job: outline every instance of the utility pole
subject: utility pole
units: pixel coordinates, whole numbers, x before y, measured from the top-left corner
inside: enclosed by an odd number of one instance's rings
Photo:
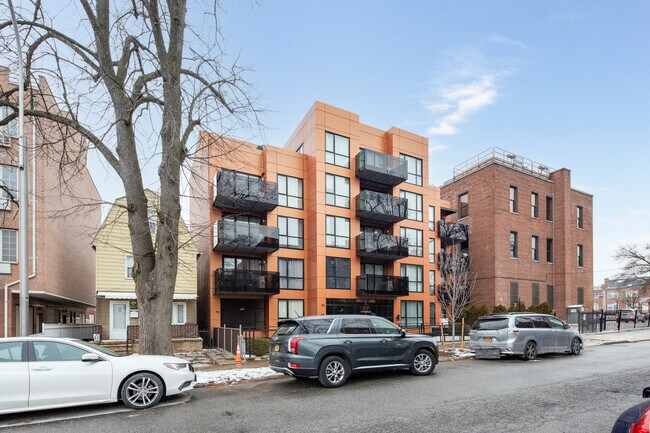
[[[19,205],[19,240],[18,244],[19,254],[19,268],[20,290],[19,310],[20,312],[20,328],[19,332],[20,336],[28,336],[29,313],[28,260],[28,154],[24,132],[24,77],[22,47],[14,8],[12,0],[8,0],[16,41],[18,60],[17,58],[19,77],[19,94],[18,98],[19,110],[18,124],[19,154],[19,176],[18,183]]]

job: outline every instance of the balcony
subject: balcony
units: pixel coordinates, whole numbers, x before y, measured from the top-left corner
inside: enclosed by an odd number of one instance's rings
[[[214,244],[213,250],[218,251],[257,254],[266,254],[279,250],[279,237],[278,228],[256,224],[226,220],[220,220],[215,223],[213,228]]]
[[[457,275],[469,271],[470,263],[470,257],[466,250],[462,250],[455,253],[440,252],[438,256],[438,268],[442,273],[443,275]]]
[[[215,294],[234,294],[257,295],[272,295],[279,294],[280,290],[279,283],[279,273],[275,272],[244,270],[227,269],[217,269],[215,272]]]
[[[381,185],[385,187],[393,187],[407,180],[407,162],[399,158],[379,152],[368,149],[362,149],[355,158],[356,164],[356,175],[362,182],[362,187],[365,182],[376,185]]]
[[[382,262],[396,260],[408,257],[408,239],[386,234],[370,234],[362,233],[356,237],[357,245],[357,256],[363,258]]]
[[[369,190],[363,190],[356,198],[356,214],[361,220],[391,224],[403,220],[407,218],[407,210],[408,205],[407,200],[398,197]]]
[[[256,177],[225,170],[216,174],[215,179],[214,206],[222,209],[239,212],[247,212],[261,214],[268,212],[274,209],[278,206],[278,193],[277,184],[273,182],[269,182]]]
[[[460,243],[464,243],[468,242],[469,238],[469,229],[467,225],[451,222],[447,222],[443,220],[439,220],[439,236],[443,247]]]
[[[357,277],[357,296],[390,296],[394,297],[401,296],[408,296],[409,292],[408,282],[408,277],[404,277],[380,275],[361,275]]]

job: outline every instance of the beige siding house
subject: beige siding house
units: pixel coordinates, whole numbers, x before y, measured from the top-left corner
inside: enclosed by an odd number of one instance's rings
[[[135,292],[135,284],[131,274],[133,264],[126,208],[126,197],[118,198],[108,213],[104,222],[97,234],[93,243],[96,254],[96,323],[102,326],[102,340],[126,340],[127,325],[138,325],[138,305]],[[174,297],[173,324],[197,324],[197,258],[198,250],[192,241],[185,223],[181,220],[179,231],[179,264]],[[150,206],[150,229],[153,235],[156,229],[156,211],[158,196],[150,190],[145,190]]]

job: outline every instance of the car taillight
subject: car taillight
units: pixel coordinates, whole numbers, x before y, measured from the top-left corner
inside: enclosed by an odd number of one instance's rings
[[[288,342],[288,352],[291,353],[298,354],[298,342],[306,339],[303,337],[292,337]]]
[[[629,432],[632,433],[650,433],[650,406],[644,412],[637,422],[630,427]]]

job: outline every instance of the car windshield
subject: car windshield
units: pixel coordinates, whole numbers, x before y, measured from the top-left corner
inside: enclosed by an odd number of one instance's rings
[[[103,354],[114,357],[120,357],[123,356],[111,350],[99,345],[91,343],[81,340],[73,340],[77,343],[90,348]]]
[[[472,330],[498,330],[507,328],[509,320],[508,318],[481,318],[475,322],[472,326]]]

